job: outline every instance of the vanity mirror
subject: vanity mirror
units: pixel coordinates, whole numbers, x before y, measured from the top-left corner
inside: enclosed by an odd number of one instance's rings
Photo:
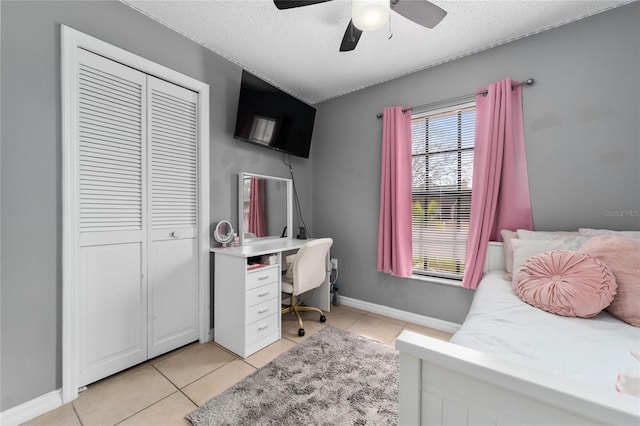
[[[271,238],[279,238],[286,232],[285,237],[291,239],[293,232],[293,191],[291,179],[248,173],[240,173],[238,187],[238,210],[239,216],[238,223],[240,244],[248,244]]]
[[[226,220],[222,220],[214,227],[213,234],[214,238],[217,242],[222,244],[222,247],[226,248],[230,242],[234,240],[234,231],[232,226],[230,222]]]

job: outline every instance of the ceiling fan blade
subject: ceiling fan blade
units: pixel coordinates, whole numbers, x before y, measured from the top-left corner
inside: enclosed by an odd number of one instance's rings
[[[274,0],[275,6],[280,10],[300,7],[312,5],[327,2],[332,0]]]
[[[340,47],[340,52],[350,51],[354,50],[363,32],[354,26],[351,19],[344,34]]]
[[[422,26],[432,29],[446,16],[447,12],[438,6],[426,0],[391,0],[391,8],[404,17]]]

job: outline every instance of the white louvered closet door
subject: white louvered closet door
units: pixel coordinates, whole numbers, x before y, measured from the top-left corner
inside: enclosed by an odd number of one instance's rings
[[[197,222],[197,93],[149,76],[148,87],[150,206],[151,220],[149,262],[149,357],[153,357],[198,339]]]
[[[77,127],[78,135],[78,202],[80,317],[79,386],[88,384],[198,339],[198,246],[197,219],[198,199],[197,140],[197,94],[193,92],[81,49],[78,67],[79,78]]]
[[[147,267],[146,156],[146,75],[142,73],[84,50],[79,50],[78,76],[79,80],[77,125],[78,139],[78,181],[79,185],[77,221],[80,263],[78,295],[81,307],[78,327],[81,343],[79,349],[79,385],[88,384],[141,362],[147,360],[147,287],[145,273]]]

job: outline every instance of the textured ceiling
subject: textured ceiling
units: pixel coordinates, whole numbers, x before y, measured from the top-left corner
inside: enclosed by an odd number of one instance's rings
[[[626,0],[599,0],[593,1],[571,0],[504,0],[500,1],[480,0],[467,1],[451,0],[431,0],[449,13],[434,29],[424,28],[391,11],[390,27],[394,37],[389,39],[389,26],[377,31],[363,33],[356,49],[351,52],[339,52],[338,48],[351,15],[351,1],[340,0],[287,10],[277,10],[271,0],[151,1],[120,0],[299,98],[313,104],[497,45],[567,23],[630,2]]]

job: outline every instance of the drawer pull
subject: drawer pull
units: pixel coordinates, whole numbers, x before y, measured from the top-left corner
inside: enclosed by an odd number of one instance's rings
[[[256,313],[261,314],[268,312],[269,310],[269,308],[265,308],[261,309]]]
[[[256,278],[260,281],[262,281],[269,278],[268,274],[267,276],[263,276]]]
[[[265,325],[258,327],[257,331],[258,329],[258,331],[262,331],[268,328],[269,327],[268,323],[267,325]]]
[[[267,291],[267,292],[260,293],[256,296],[261,297],[267,296],[270,292]]]

